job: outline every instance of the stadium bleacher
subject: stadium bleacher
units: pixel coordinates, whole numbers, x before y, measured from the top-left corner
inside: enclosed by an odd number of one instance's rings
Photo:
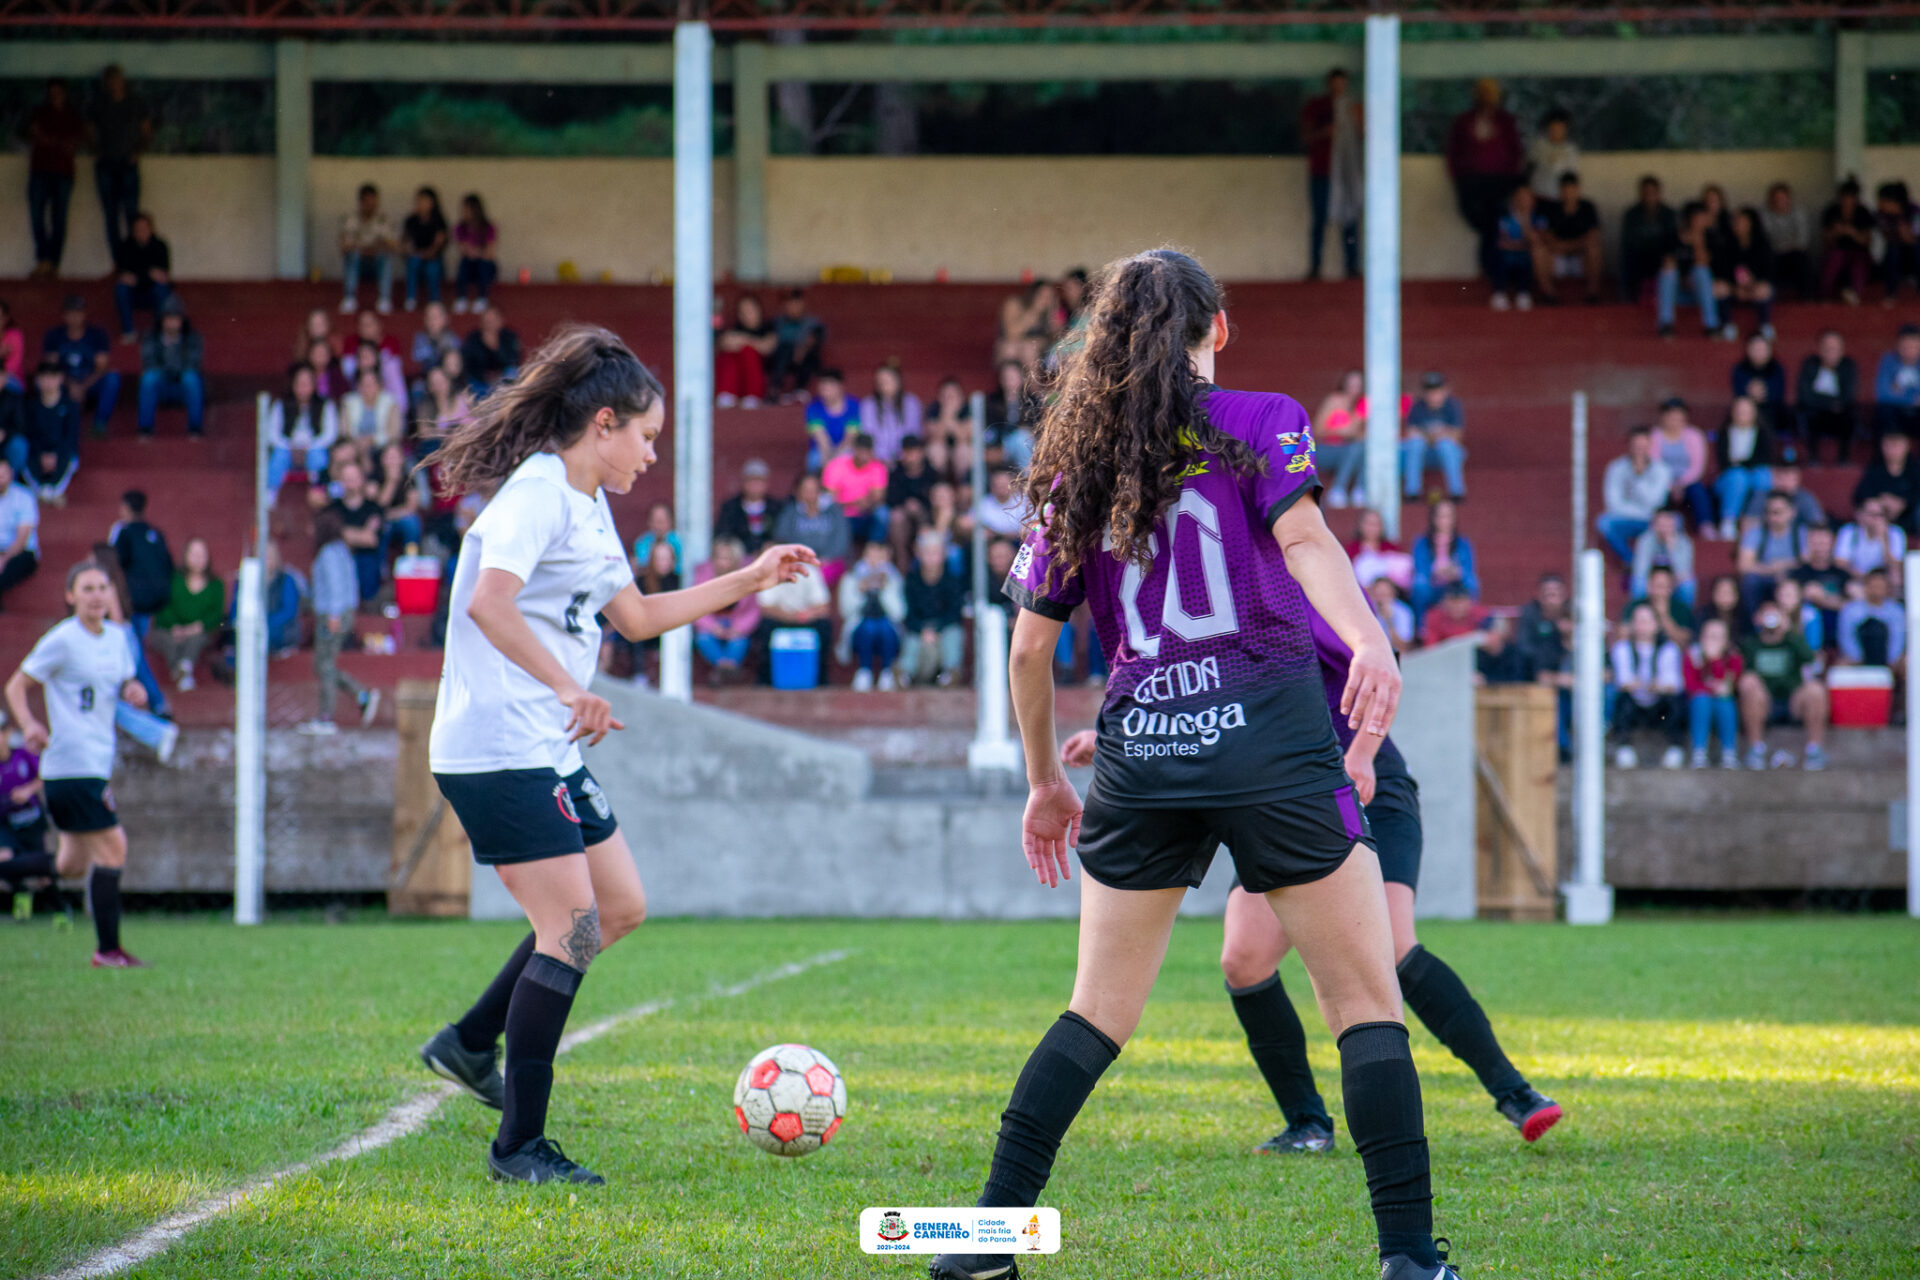
[[[1478,286],[1420,282],[1405,287],[1404,364],[1409,381],[1429,367],[1446,370],[1467,410],[1468,494],[1461,527],[1475,541],[1487,603],[1520,604],[1542,570],[1567,567],[1569,552],[1569,395],[1583,388],[1590,396],[1589,510],[1598,512],[1600,476],[1631,424],[1650,420],[1658,400],[1675,393],[1691,401],[1696,423],[1711,430],[1722,420],[1738,345],[1689,337],[1662,342],[1644,308],[1615,305],[1501,314],[1488,311]],[[110,526],[119,493],[136,486],[151,493],[153,521],[179,546],[193,533],[209,537],[221,572],[230,574],[252,530],[253,396],[281,387],[293,337],[307,311],[338,300],[333,284],[185,282],[180,290],[206,339],[210,407],[206,440],[188,441],[179,415],[163,413],[156,441],[135,441],[128,393],[107,440],[86,439],[68,507],[44,513],[42,570],[11,597],[0,619],[0,647],[17,655],[62,611],[60,577]],[[809,290],[810,305],[829,325],[829,358],[863,391],[874,365],[897,358],[912,390],[928,396],[939,378],[953,372],[974,388],[987,386],[994,311],[1010,285],[820,285]],[[1220,364],[1223,382],[1288,391],[1312,408],[1342,370],[1359,362],[1363,301],[1357,284],[1249,284],[1231,289],[1229,306],[1238,335]],[[500,303],[509,322],[530,344],[564,319],[591,320],[617,330],[671,380],[670,289],[657,287],[533,285],[502,289]],[[802,464],[806,445],[797,406],[715,412],[715,501],[730,493],[742,462],[757,455],[772,464],[778,493]],[[1896,319],[1885,310],[1790,304],[1779,312],[1781,359],[1792,369],[1823,327],[1838,328],[1866,369],[1890,343]],[[376,686],[438,674],[438,654],[417,646],[424,629],[414,624],[396,656],[350,654],[344,665]],[[70,281],[13,285],[9,298],[32,343],[51,324]],[[668,433],[659,466],[614,507],[627,533],[639,530],[647,502],[672,498],[673,435]],[[175,703],[182,724],[211,727],[231,723],[230,693],[210,681]],[[1807,485],[1830,510],[1846,512],[1858,466],[1809,469]],[[290,716],[312,678],[305,654],[277,661],[270,678]],[[277,523],[289,564],[304,568],[311,553],[298,499],[289,496]],[[796,724],[807,718],[749,690],[703,692]],[[1700,543],[1702,579],[1732,562],[1727,543]],[[397,311],[386,319],[389,334],[409,340],[418,316]],[[1401,515],[1408,541],[1424,523],[1425,507],[1413,502]],[[136,372],[137,347],[115,347],[114,368]],[[79,287],[97,313],[107,309],[107,290],[98,284]],[[1330,512],[1335,532],[1348,536],[1351,514]],[[862,713],[883,724],[889,712]]]

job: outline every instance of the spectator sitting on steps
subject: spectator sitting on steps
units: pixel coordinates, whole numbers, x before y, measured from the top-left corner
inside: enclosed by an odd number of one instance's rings
[[[722,503],[715,524],[715,535],[732,537],[739,542],[744,556],[756,555],[769,541],[782,504],[769,496],[770,467],[760,458],[750,458],[742,466],[740,492]]]
[[[710,682],[716,686],[744,668],[762,614],[756,595],[748,595],[731,607],[702,617],[694,623],[693,643],[710,668]],[[692,582],[696,586],[734,571],[744,562],[743,550],[738,540],[724,535],[713,539],[711,562],[696,568]]]
[[[891,561],[891,551],[883,539],[867,543],[860,558],[844,574],[838,588],[841,622],[840,661],[858,663],[851,687],[857,692],[894,690],[896,684],[894,670],[901,648],[900,628],[906,614],[902,577]]]
[[[1738,682],[1744,666],[1741,656],[1733,650],[1726,622],[1716,617],[1707,619],[1701,626],[1699,642],[1686,651],[1684,676],[1689,702],[1689,723],[1692,741],[1691,766],[1697,770],[1708,766],[1710,738],[1717,732],[1720,740],[1722,768],[1739,768],[1737,737]]]
[[[115,256],[115,297],[123,345],[135,343],[134,314],[136,309],[149,311],[157,317],[171,290],[170,251],[166,242],[155,235],[151,213],[140,212],[134,216],[130,237],[121,244]]]
[[[1844,665],[1886,667],[1903,680],[1906,672],[1905,653],[1905,613],[1901,602],[1891,598],[1890,577],[1885,568],[1875,568],[1864,575],[1861,598],[1850,601],[1840,610],[1838,644]]]
[[[333,716],[337,692],[342,684],[361,711],[361,726],[371,725],[378,708],[379,694],[338,668],[338,658],[351,637],[352,624],[362,598],[352,551],[342,537],[345,527],[337,505],[321,511],[314,521],[314,541],[317,549],[313,566],[314,670],[319,686],[319,705],[315,718],[300,725],[297,731],[312,736],[331,736],[338,732]]]
[[[1655,512],[1651,526],[1636,540],[1629,578],[1629,593],[1636,598],[1647,595],[1649,579],[1656,569],[1667,569],[1673,594],[1687,605],[1691,605],[1695,595],[1694,549],[1682,526],[1677,512],[1670,506]]]
[[[1476,655],[1476,666],[1474,681],[1476,685],[1529,684],[1535,681],[1536,673],[1528,652],[1512,642],[1510,620],[1498,616],[1490,618],[1482,632]]]
[[[1662,636],[1683,650],[1693,642],[1697,627],[1695,616],[1689,604],[1677,596],[1675,574],[1669,566],[1658,565],[1649,573],[1644,596],[1629,607],[1625,621],[1630,624],[1634,612],[1643,604],[1650,606],[1656,615]]]
[[[1821,679],[1815,653],[1773,601],[1763,603],[1754,614],[1755,633],[1741,647],[1746,669],[1739,679],[1741,718],[1749,744],[1746,766],[1752,769],[1792,767],[1794,756],[1782,748],[1769,757],[1764,736],[1770,724],[1804,724],[1808,740],[1802,767],[1813,772],[1827,767],[1824,743],[1830,706],[1827,688]]]
[[[65,505],[65,492],[77,470],[82,408],[67,394],[64,370],[56,357],[44,357],[34,375],[34,394],[25,405],[23,431],[6,442],[6,457],[15,475],[37,492],[40,501],[57,508]]]
[[[182,560],[175,572],[168,602],[155,616],[150,638],[162,657],[164,667],[173,674],[176,689],[184,693],[195,688],[194,665],[205,646],[213,639],[225,614],[225,585],[212,568],[210,549],[206,539],[197,536],[189,539],[183,550]]]
[[[1628,633],[1613,645],[1611,660],[1614,687],[1612,724],[1616,768],[1635,769],[1640,761],[1630,739],[1634,732],[1644,729],[1660,729],[1669,742],[1662,756],[1663,768],[1678,769],[1686,762],[1681,745],[1684,731],[1681,697],[1684,685],[1680,649],[1662,635],[1660,621],[1652,606],[1643,602],[1632,609],[1628,624]]]
[[[948,564],[944,537],[929,529],[918,536],[914,544],[915,563],[904,582],[905,609],[901,672],[906,681],[913,684],[935,684],[944,687],[953,683],[962,669],[965,637],[962,625],[966,588],[959,574]]]
[[[851,538],[848,517],[824,491],[818,475],[808,471],[795,483],[793,499],[779,513],[774,522],[774,541],[804,544],[815,552],[828,583],[836,582],[850,552]]]
[[[40,545],[38,535],[39,515],[38,504],[30,485],[16,481],[11,465],[0,458],[0,607],[4,606],[4,595],[33,575],[38,567]]]
[[[205,393],[203,370],[204,351],[201,334],[190,325],[181,298],[175,293],[160,303],[158,325],[142,342],[142,371],[139,386],[138,430],[142,439],[151,437],[156,427],[158,409],[165,405],[180,404],[186,412],[189,437],[199,438],[203,433]]]
[[[77,404],[94,410],[94,433],[104,437],[120,391],[120,375],[108,368],[111,344],[104,329],[88,323],[85,300],[75,293],[64,300],[62,311],[62,325],[49,331],[43,341],[43,353],[57,357],[62,363],[69,395]]]
[[[1631,564],[1636,540],[1648,529],[1654,513],[1667,504],[1673,476],[1654,453],[1651,428],[1639,425],[1628,434],[1626,453],[1608,464],[1603,477],[1604,508],[1595,525],[1603,540],[1623,564]]]
[[[1854,489],[1853,502],[1856,509],[1873,499],[1880,501],[1891,522],[1910,535],[1920,532],[1920,473],[1916,471],[1911,450],[1911,438],[1904,432],[1892,431],[1881,438],[1878,458],[1868,466]]]
[[[1796,519],[1791,497],[1784,493],[1776,491],[1767,495],[1764,520],[1761,525],[1744,534],[1740,543],[1736,562],[1741,578],[1743,597],[1748,606],[1757,608],[1760,600],[1771,596],[1774,584],[1798,567],[1806,549],[1804,526]]]

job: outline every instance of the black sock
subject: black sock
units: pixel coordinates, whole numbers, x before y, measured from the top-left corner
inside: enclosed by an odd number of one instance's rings
[[[1432,1034],[1475,1073],[1486,1090],[1496,1099],[1528,1083],[1500,1048],[1485,1012],[1453,969],[1418,944],[1399,962],[1398,976],[1405,1001]]]
[[[515,984],[505,1023],[505,1100],[494,1149],[504,1155],[543,1135],[553,1076],[553,1060],[583,973],[543,952],[532,956]]]
[[[534,949],[536,935],[530,931],[520,942],[505,964],[468,1012],[454,1025],[462,1046],[470,1052],[480,1052],[492,1049],[504,1031],[514,988]]]
[[[1226,985],[1235,1011],[1247,1035],[1248,1049],[1290,1126],[1310,1118],[1332,1127],[1324,1102],[1318,1093],[1307,1057],[1305,1031],[1276,971],[1264,981],[1242,988]]]
[[[89,910],[94,920],[97,937],[97,951],[110,952],[120,948],[119,929],[121,910],[119,885],[121,876],[120,869],[95,866],[90,873],[88,883]]]
[[[7,859],[0,860],[0,881],[18,887],[24,880],[42,877],[53,879],[56,873],[55,859],[50,853],[33,853],[15,854]]]
[[[1024,1066],[1003,1116],[989,1178],[977,1205],[990,1208],[1033,1206],[1047,1182],[1062,1138],[1103,1072],[1117,1057],[1120,1047],[1080,1015],[1067,1011],[1051,1026]]]
[[[1404,1253],[1424,1267],[1438,1264],[1433,1242],[1428,1147],[1425,1135],[1420,1089],[1404,1025],[1390,1022],[1366,1022],[1347,1028],[1339,1038],[1346,1123],[1365,1168],[1382,1258]]]

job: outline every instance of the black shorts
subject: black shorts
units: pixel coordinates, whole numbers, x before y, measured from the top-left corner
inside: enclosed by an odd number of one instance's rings
[[[435,781],[469,836],[477,863],[488,865],[520,863],[583,853],[585,848],[611,838],[618,826],[604,792],[585,767],[564,780],[552,769],[527,768],[468,774],[434,773]]]
[[[1335,790],[1245,806],[1154,809],[1115,806],[1104,801],[1096,788],[1088,795],[1077,852],[1086,874],[1111,888],[1142,890],[1200,886],[1218,846],[1227,845],[1240,880],[1253,893],[1313,882],[1339,869],[1356,843],[1374,844],[1365,814],[1348,784]]]
[[[1402,884],[1417,890],[1423,843],[1417,784],[1409,774],[1390,774],[1378,778],[1374,800],[1366,806],[1365,812],[1372,829],[1383,880]]]
[[[120,826],[109,781],[103,778],[63,778],[45,780],[45,809],[54,827],[64,833],[83,834],[107,830]]]
[[[46,852],[47,819],[43,813],[30,821],[16,825],[0,821],[0,847],[17,854]]]

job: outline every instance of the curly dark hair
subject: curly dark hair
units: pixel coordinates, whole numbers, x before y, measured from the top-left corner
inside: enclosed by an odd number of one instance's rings
[[[1070,581],[1093,550],[1103,546],[1144,569],[1151,562],[1151,532],[1179,497],[1184,474],[1195,454],[1214,454],[1233,474],[1261,473],[1265,463],[1245,444],[1209,424],[1203,406],[1207,386],[1196,372],[1188,351],[1208,340],[1224,299],[1219,285],[1191,255],[1162,247],[1108,264],[1092,281],[1084,340],[1064,359],[1040,423],[1024,494],[1052,550],[1050,573]]]
[[[448,432],[440,448],[415,468],[419,471],[435,465],[443,493],[492,492],[535,452],[563,450],[579,438],[600,408],[611,408],[620,419],[647,412],[664,397],[660,382],[614,333],[596,325],[564,325],[525,361],[518,378],[495,389],[458,425]]]

